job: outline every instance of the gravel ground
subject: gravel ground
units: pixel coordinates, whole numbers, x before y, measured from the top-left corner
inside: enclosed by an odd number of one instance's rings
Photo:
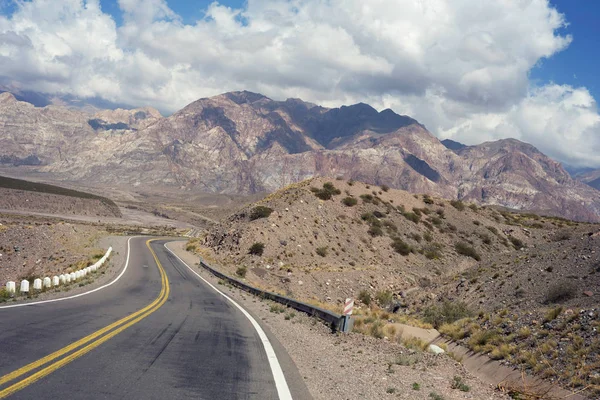
[[[413,399],[432,399],[431,393],[436,393],[442,399],[508,399],[508,397],[496,391],[467,372],[462,365],[446,355],[435,355],[412,351],[399,344],[358,334],[331,334],[327,327],[310,317],[298,312],[292,317],[289,312],[281,313],[270,313],[271,302],[261,300],[237,289],[221,285],[220,288],[242,305],[265,325],[282,344],[296,365],[314,399],[381,399],[390,398]],[[184,250],[185,242],[178,242],[170,245],[190,266],[194,266],[204,278],[217,285],[219,280],[206,271],[195,266],[199,259]],[[450,388],[456,375],[471,389],[467,392]],[[410,366],[400,365],[396,361],[403,363],[411,362]],[[413,384],[418,384],[419,390],[413,389]]]

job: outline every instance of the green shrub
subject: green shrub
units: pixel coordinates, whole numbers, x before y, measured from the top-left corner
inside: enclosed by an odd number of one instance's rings
[[[380,211],[376,210],[372,212],[374,213],[373,214],[376,218],[381,219],[386,217],[386,215]]]
[[[249,217],[251,221],[263,218],[268,218],[271,214],[273,210],[273,209],[270,208],[265,206],[257,206],[252,209],[252,210]]]
[[[384,184],[385,185],[381,185],[380,187],[382,191],[387,192],[388,192],[390,188],[388,187],[390,186],[388,186]]]
[[[366,212],[362,214],[361,213],[361,218],[363,221],[367,221],[369,222],[375,219],[375,216],[370,212]]]
[[[434,200],[428,195],[427,194],[423,195],[423,202],[426,204],[430,205],[434,204]]]
[[[261,256],[263,253],[265,245],[264,244],[260,242],[255,242],[249,249],[249,254]]]
[[[372,203],[374,198],[373,195],[369,194],[363,194],[359,196],[363,201],[365,203]]]
[[[443,325],[452,323],[461,319],[473,316],[473,312],[469,308],[466,303],[459,301],[445,301],[441,306],[435,305],[430,306],[424,310],[423,315],[424,321],[430,323],[436,328],[438,328]]]
[[[0,303],[6,302],[7,300],[11,298],[11,295],[6,288],[0,288]]]
[[[327,253],[328,247],[327,246],[323,246],[316,249],[316,252],[319,256],[324,257],[328,254]]]
[[[508,238],[513,245],[517,250],[522,248],[523,246],[524,248],[524,243],[519,239],[515,237],[511,236],[508,237]]]
[[[411,238],[417,242],[421,242],[422,240],[422,236],[417,233],[413,233],[409,236],[411,236]]]
[[[323,188],[321,189],[313,187],[312,186],[310,190],[319,198],[323,200],[327,200],[331,199],[334,195],[338,195],[342,192],[334,186],[331,182],[327,182],[323,184]]]
[[[479,235],[483,243],[488,245],[492,243],[491,238],[488,234],[484,233]]]
[[[428,242],[432,242],[433,238],[433,236],[430,232],[426,232],[423,234],[423,238]]]
[[[376,321],[370,326],[369,330],[369,334],[374,337],[378,339],[383,339],[385,335],[383,329],[384,324],[380,321]]]
[[[577,289],[576,285],[574,283],[564,280],[552,284],[548,289],[545,299],[546,303],[555,303],[568,300],[574,297],[576,293]]]
[[[439,227],[442,223],[442,219],[434,216],[435,217],[430,217],[429,220],[432,224]]]
[[[358,298],[358,300],[365,305],[368,306],[370,305],[372,300],[369,292],[365,290],[363,290],[359,293]]]
[[[383,231],[379,225],[373,225],[369,228],[368,233],[368,234],[372,236],[372,237],[383,236],[384,232]]]
[[[414,223],[417,224],[420,222],[420,216],[412,212],[406,212],[402,214],[405,218]]]
[[[413,248],[408,244],[405,242],[400,238],[395,238],[392,243],[391,245],[394,250],[398,253],[404,256],[406,256],[413,252]]]
[[[356,198],[348,196],[343,199],[342,198],[342,203],[347,206],[350,207],[357,205],[358,201]]]
[[[443,246],[441,244],[437,243],[433,243],[425,246],[421,249],[421,253],[427,258],[431,260],[435,259],[439,259],[443,256],[441,250]]]
[[[562,306],[558,306],[548,311],[545,316],[544,322],[549,322],[555,320],[562,312],[564,310]]]
[[[391,221],[387,220],[383,222],[384,227],[388,230],[388,233],[394,233],[398,231],[398,230],[397,226]]]
[[[460,242],[455,244],[455,249],[458,254],[473,258],[474,259],[478,261],[482,260],[481,259],[480,255],[478,254],[476,250],[467,243],[465,242]]]
[[[236,275],[243,278],[246,276],[247,272],[247,268],[244,266],[240,266],[242,267],[238,267],[236,271]]]
[[[492,226],[487,226],[486,228],[491,232],[496,235],[498,235],[499,232],[498,229]]]
[[[393,300],[393,296],[391,292],[388,290],[384,290],[386,291],[378,291],[375,296],[375,298],[378,304],[382,307],[387,307],[392,304]]]
[[[461,377],[459,376],[454,376],[451,386],[452,389],[458,389],[461,391],[465,392],[469,392],[470,391],[470,387],[463,382]]]
[[[462,201],[458,200],[451,200],[450,204],[456,209],[459,211],[464,211],[465,207],[464,203]]]

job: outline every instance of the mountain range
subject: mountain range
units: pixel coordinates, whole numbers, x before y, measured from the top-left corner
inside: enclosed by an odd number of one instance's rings
[[[241,194],[268,192],[314,176],[340,177],[422,193],[522,210],[530,210],[579,220],[600,221],[600,192],[570,176],[561,165],[528,144],[512,139],[467,146],[448,140],[441,142],[416,120],[388,109],[379,112],[367,104],[327,108],[297,99],[276,101],[259,94],[243,91],[228,93],[195,101],[166,118],[152,108],[83,111],[59,105],[40,107],[17,99],[8,92],[0,93],[0,163],[31,166],[55,179],[86,183],[92,180],[100,185],[162,185],[218,193]]]

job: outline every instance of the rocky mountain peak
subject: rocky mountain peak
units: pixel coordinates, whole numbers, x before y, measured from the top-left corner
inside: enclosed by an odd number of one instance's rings
[[[326,108],[296,99],[276,101],[257,93],[239,91],[197,100],[165,119],[155,110],[148,108],[128,110],[117,109],[88,114],[58,106],[36,108],[26,102],[19,102],[19,107],[9,106],[15,102],[9,93],[0,96],[0,163],[40,165],[40,169],[56,177],[85,182],[91,178],[107,184],[165,185],[231,194],[270,192],[287,185],[316,176],[340,177],[422,193],[524,210],[534,210],[576,219],[600,221],[600,192],[572,179],[560,165],[529,144],[510,139],[451,149],[447,142],[441,142],[416,120],[388,109],[380,112],[364,103],[336,108]]]
[[[249,104],[264,100],[272,100],[267,97],[261,94],[255,93],[248,91],[238,91],[230,92],[223,94],[223,95],[237,104]]]
[[[4,104],[6,103],[17,102],[17,100],[13,94],[9,92],[2,92],[4,93],[0,93],[0,103]]]

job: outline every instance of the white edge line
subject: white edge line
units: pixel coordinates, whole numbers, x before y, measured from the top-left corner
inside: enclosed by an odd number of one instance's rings
[[[218,293],[224,297],[242,312],[251,323],[258,334],[263,344],[275,383],[279,399],[282,400],[293,400],[281,367],[278,360],[275,352],[265,332],[254,318],[241,306],[231,298],[218,289],[196,272],[176,254],[172,250],[168,248],[165,242],[164,247],[189,269],[193,273]]]
[[[136,237],[130,237],[127,242],[127,256],[125,266],[117,278],[109,283],[95,289],[79,294],[61,298],[32,302],[13,305],[4,306],[0,306],[0,309],[4,309],[37,305],[55,302],[67,300],[87,295],[106,288],[112,285],[118,281],[122,277],[126,271],[128,267],[130,255],[130,240]]]

